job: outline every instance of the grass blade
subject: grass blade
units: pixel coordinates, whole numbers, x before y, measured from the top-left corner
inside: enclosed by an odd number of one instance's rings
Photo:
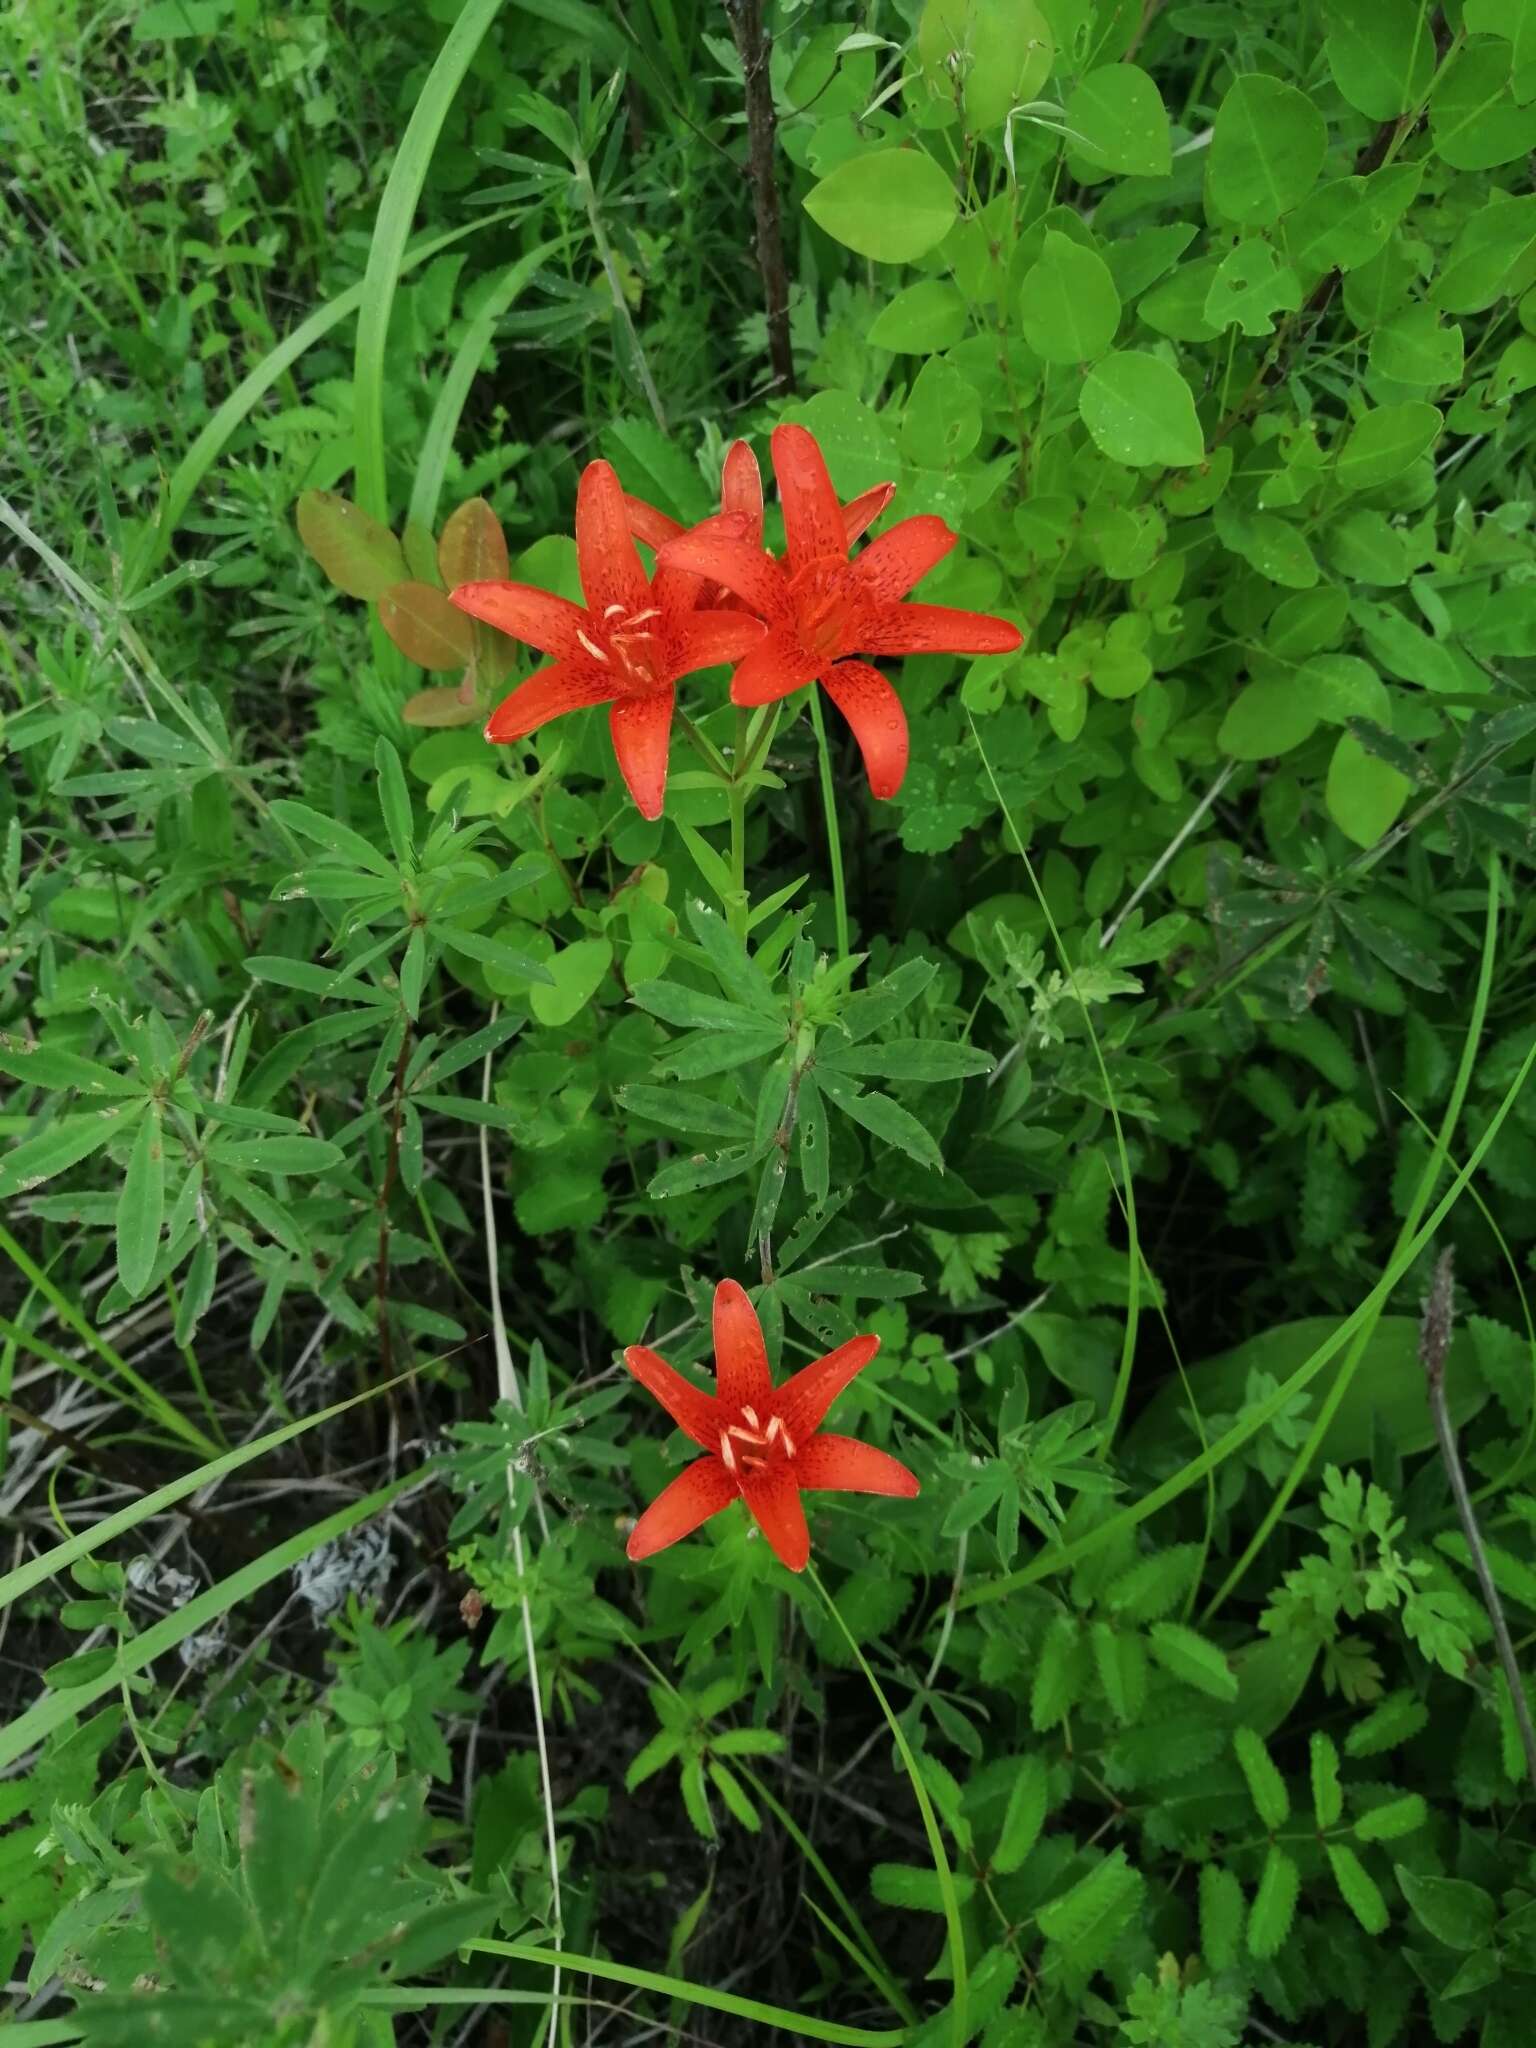
[[[388,326],[414,212],[447,114],[472,59],[500,5],[500,0],[467,0],[430,70],[407,127],[380,203],[361,292],[354,372],[354,405],[357,442],[356,493],[361,509],[387,524],[389,516],[385,469],[384,378]]]

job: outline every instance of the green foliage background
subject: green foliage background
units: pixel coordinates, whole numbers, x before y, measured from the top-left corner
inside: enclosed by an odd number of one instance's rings
[[[249,0],[70,1],[7,22],[0,831],[0,1250],[0,1604],[8,1726],[0,1734],[0,2032],[25,2042],[450,2042],[468,2025],[578,2039],[588,1998],[709,2038],[1053,2044],[1522,2043],[1536,1965],[1536,1872],[1519,1727],[1429,1422],[1417,1316],[1436,1252],[1457,1261],[1449,1398],[1519,1655],[1536,1629],[1532,954],[1536,34],[1534,0],[778,0],[766,10],[796,389],[775,387],[753,231],[737,10],[686,0],[271,9]],[[590,714],[493,751],[477,718],[521,666],[441,602],[469,540],[504,532],[515,575],[571,593],[574,479],[593,455],[679,521],[712,512],[725,445],[787,417],[814,429],[844,497],[885,480],[963,537],[919,595],[1015,618],[1023,653],[888,663],[912,723],[912,768],[895,802],[874,804],[840,725],[829,757],[853,952],[841,960],[816,733],[793,699],[747,812],[748,940],[733,934],[728,789],[679,743],[664,822],[634,813]],[[812,1526],[835,1616],[729,1514],[636,1574],[622,1535],[680,1461],[616,1362],[642,1336],[691,1369],[721,1275],[751,1283],[782,1373],[863,1328],[884,1346],[834,1418],[915,1466],[917,1503],[833,1502]],[[349,497],[373,520],[332,590],[295,529],[306,492]],[[897,1710],[955,1874],[947,1896],[849,1637]],[[706,750],[738,745],[720,677],[684,686]]]

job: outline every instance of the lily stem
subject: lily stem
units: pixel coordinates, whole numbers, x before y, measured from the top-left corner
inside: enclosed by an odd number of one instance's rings
[[[726,906],[729,926],[734,936],[745,942],[749,928],[749,901],[745,878],[745,816],[748,791],[745,780],[749,713],[738,708],[732,759],[732,774],[727,788],[730,824],[730,858],[732,885],[730,900]]]
[[[916,1798],[936,1873],[945,1917],[953,1987],[952,2032],[955,2048],[962,2048],[968,2037],[967,2017],[968,1985],[965,1938],[960,1919],[957,1892],[939,1824],[916,1755],[884,1691],[813,1564],[808,1564],[806,1575],[815,1586],[831,1618],[851,1650],[869,1684],[889,1728]]]
[[[840,832],[831,762],[819,686],[813,682],[810,688],[810,710],[818,748],[821,786],[832,880],[838,957],[846,961],[850,950],[849,929]]]

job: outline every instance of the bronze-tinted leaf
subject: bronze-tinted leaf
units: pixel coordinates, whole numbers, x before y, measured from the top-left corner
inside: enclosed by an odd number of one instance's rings
[[[409,659],[427,670],[451,670],[467,668],[473,656],[472,623],[466,615],[456,610],[442,592],[424,583],[403,580],[388,588],[379,599],[380,619],[388,635]]]
[[[412,726],[437,729],[458,727],[474,723],[482,716],[474,700],[467,701],[458,687],[430,687],[415,694],[405,704],[402,711],[404,722]]]
[[[311,490],[302,494],[297,505],[297,530],[306,549],[334,585],[355,598],[373,601],[405,575],[405,559],[399,542],[389,530],[337,493]]]
[[[508,549],[500,524],[487,500],[477,497],[460,505],[446,522],[438,546],[438,562],[443,582],[448,591],[465,582],[509,579],[510,569]]]

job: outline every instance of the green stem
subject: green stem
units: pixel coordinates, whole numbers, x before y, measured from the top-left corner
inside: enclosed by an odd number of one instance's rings
[[[943,1903],[954,1991],[952,2007],[952,2036],[956,2048],[962,2048],[968,2037],[967,2018],[968,1978],[964,1932],[960,1921],[958,1897],[938,1821],[918,1761],[885,1693],[813,1564],[806,1571],[866,1678],[889,1727],[918,1804]]]
[[[745,877],[745,817],[748,792],[743,777],[748,712],[738,709],[732,763],[733,772],[727,787],[730,827],[731,896],[727,906],[729,926],[734,936],[745,942],[749,928],[749,902]]]
[[[840,833],[830,755],[825,726],[819,686],[813,683],[810,689],[811,718],[817,740],[822,794],[832,880],[837,941],[839,959],[847,959],[850,951],[848,920]]]

